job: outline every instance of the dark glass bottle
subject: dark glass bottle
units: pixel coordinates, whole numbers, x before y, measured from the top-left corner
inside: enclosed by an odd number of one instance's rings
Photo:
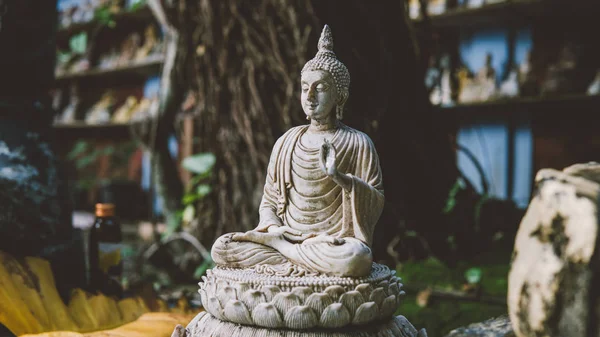
[[[91,229],[89,245],[90,251],[90,285],[92,289],[107,295],[121,297],[122,293],[121,283],[123,270],[121,257],[122,241],[122,235],[120,223],[115,215],[115,208],[113,204],[108,204],[101,203],[96,204],[95,221]]]

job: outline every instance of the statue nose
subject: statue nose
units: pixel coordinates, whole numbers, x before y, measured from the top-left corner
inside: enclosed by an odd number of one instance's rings
[[[309,89],[308,93],[307,98],[309,101],[316,101],[316,91],[313,89]]]

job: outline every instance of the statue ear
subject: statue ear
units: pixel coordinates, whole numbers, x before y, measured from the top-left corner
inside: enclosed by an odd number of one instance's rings
[[[344,106],[349,96],[348,91],[345,91],[341,93],[338,99],[338,101],[337,105],[340,106]]]

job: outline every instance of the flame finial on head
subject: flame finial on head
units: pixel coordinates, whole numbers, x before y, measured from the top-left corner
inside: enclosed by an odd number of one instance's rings
[[[344,64],[338,60],[333,50],[333,38],[331,30],[329,26],[325,25],[322,31],[318,44],[318,51],[315,57],[307,62],[303,67],[302,72],[309,70],[323,70],[329,72],[333,77],[339,94],[348,95],[348,93],[350,82],[350,76],[348,70]]]
[[[327,25],[325,25],[322,31],[318,44],[318,48],[319,52],[332,52],[333,54],[333,39],[330,27]]]

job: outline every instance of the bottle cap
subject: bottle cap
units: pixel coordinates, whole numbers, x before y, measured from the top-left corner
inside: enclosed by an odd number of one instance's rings
[[[114,208],[115,210],[115,206],[114,204],[106,203],[97,203],[96,205],[95,214],[97,217],[101,217],[114,216],[115,213]]]

